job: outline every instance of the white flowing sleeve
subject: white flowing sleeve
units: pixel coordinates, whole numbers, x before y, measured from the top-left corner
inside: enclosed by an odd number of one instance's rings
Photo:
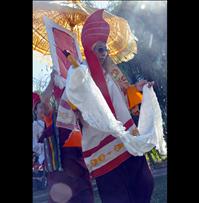
[[[148,88],[146,84],[143,88],[143,97],[141,106],[139,119],[138,124],[138,126],[139,136],[131,136],[131,134],[126,134],[126,136],[121,136],[121,139],[129,152],[130,153],[134,155],[142,156],[144,153],[148,152],[155,147],[159,152],[162,155],[166,155],[167,153],[166,143],[164,139],[163,129],[163,125],[161,112],[157,98],[154,91],[152,87]]]
[[[63,89],[65,87],[65,83],[66,83],[64,78],[61,76],[57,74],[56,74],[54,79],[56,86],[57,86],[61,89]]]
[[[155,94],[152,88],[148,91],[149,88],[144,87],[143,94],[144,99],[141,109],[141,118],[140,122],[144,125],[139,124],[138,128],[140,131],[140,136],[135,136],[131,135],[129,131],[125,131],[122,122],[116,120],[104,98],[98,87],[97,87],[90,74],[86,65],[80,65],[77,69],[69,68],[69,73],[66,82],[66,93],[69,100],[81,111],[83,118],[88,124],[97,129],[103,132],[109,133],[116,137],[120,138],[126,148],[129,152],[135,156],[141,156],[145,153],[151,150],[155,146],[159,149],[161,149],[161,142],[163,145],[161,130],[156,130],[162,126],[157,123],[157,118],[160,117],[153,114],[159,111],[154,107],[160,106],[154,98]],[[147,117],[142,115],[148,112]],[[153,107],[150,108],[148,107],[154,103]]]
[[[166,155],[167,153],[166,143],[164,138],[163,127],[163,123],[161,111],[156,95],[153,89],[153,87],[149,88],[148,88],[146,84],[143,88],[143,100],[141,105],[139,121],[138,122],[138,128],[140,135],[145,135],[148,139],[147,138],[147,143],[152,143],[160,153],[161,154]]]
[[[122,123],[116,120],[104,98],[101,92],[93,80],[88,70],[88,67],[84,65],[80,65],[78,68],[74,69],[73,68],[69,69],[68,77],[66,81],[66,93],[69,100],[71,102],[81,111],[83,119],[90,125],[94,128],[106,133],[109,133],[114,135],[120,133],[125,130]]]
[[[124,136],[121,136],[121,139],[126,148],[129,152],[135,156],[141,156],[155,147],[159,152],[162,155],[166,155],[167,153],[166,143],[164,139],[163,129],[163,125],[161,112],[157,98],[154,91],[152,87],[148,88],[146,84],[143,88],[143,97],[141,106],[139,119],[138,123],[138,127],[139,135],[137,136],[133,136],[129,133]]]

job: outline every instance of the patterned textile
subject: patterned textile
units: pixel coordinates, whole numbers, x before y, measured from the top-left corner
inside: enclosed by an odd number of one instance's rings
[[[59,171],[63,171],[61,163],[61,156],[60,147],[58,130],[55,125],[55,119],[53,114],[53,122],[52,126],[48,127],[46,134],[49,134],[49,136],[45,136],[44,141],[44,147],[45,155],[46,169],[48,172]]]

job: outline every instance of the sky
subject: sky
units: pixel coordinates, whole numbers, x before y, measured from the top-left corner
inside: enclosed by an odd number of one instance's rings
[[[45,80],[49,77],[51,70],[50,68],[52,65],[51,57],[49,56],[45,56],[36,51],[33,51],[33,91],[35,90],[36,86],[34,85],[34,81],[37,80]],[[95,4],[97,8],[106,8],[108,4],[108,1],[95,1],[94,4]]]

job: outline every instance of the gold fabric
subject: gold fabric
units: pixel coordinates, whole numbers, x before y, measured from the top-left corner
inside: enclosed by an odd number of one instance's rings
[[[81,31],[84,23],[88,15],[89,15],[97,9],[89,7],[84,4],[78,1],[74,1],[71,3],[67,2],[68,4],[64,5],[60,5],[47,2],[34,2],[33,7],[33,49],[45,55],[49,55],[50,51],[49,46],[47,34],[45,26],[43,22],[43,16],[47,16],[48,18],[52,20],[59,25],[76,33],[80,48],[83,58],[85,58],[83,48],[81,42]],[[109,54],[115,63],[119,63],[127,61],[133,58],[137,51],[137,46],[136,41],[132,32],[131,31],[127,21],[124,19],[111,14],[106,11],[104,13],[104,17],[107,22],[110,26],[110,34],[108,40],[107,46],[109,50]]]

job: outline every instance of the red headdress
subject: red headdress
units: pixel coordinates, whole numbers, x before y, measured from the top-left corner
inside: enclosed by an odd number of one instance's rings
[[[36,106],[40,101],[41,103],[40,95],[38,93],[34,92],[33,91],[32,98],[32,106],[34,110]]]
[[[81,38],[84,49],[85,56],[90,69],[91,75],[96,84],[99,88],[103,95],[113,114],[115,115],[115,111],[109,94],[105,79],[104,77],[102,68],[98,59],[92,49],[95,43],[99,41],[104,42],[106,43],[109,35],[110,29],[109,25],[108,24],[103,18],[103,9],[101,9],[94,12],[94,13],[89,16],[84,24],[82,31]]]

